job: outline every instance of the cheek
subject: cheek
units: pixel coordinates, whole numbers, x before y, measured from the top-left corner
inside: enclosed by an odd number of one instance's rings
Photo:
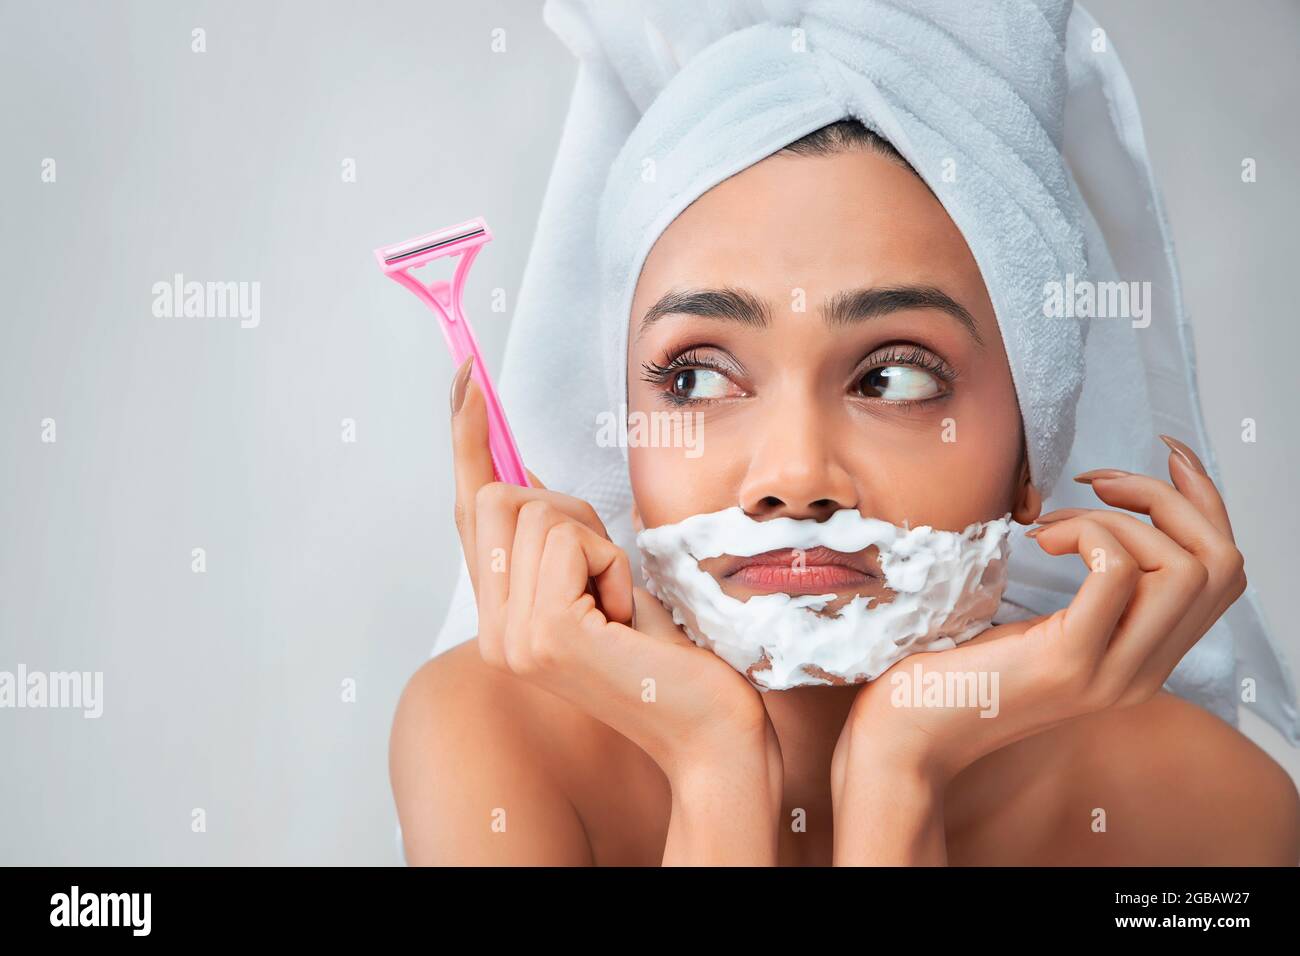
[[[959,391],[940,413],[918,430],[906,434],[896,431],[890,454],[882,456],[876,470],[898,511],[913,520],[948,529],[960,529],[973,522],[1000,517],[1012,508],[1020,464],[1021,432],[1018,406],[1008,381],[1007,389]]]
[[[670,462],[661,449],[630,447],[628,451],[629,471],[634,501],[643,527],[654,527],[678,521],[683,509],[689,507],[689,494],[683,490],[683,484],[679,479],[680,462]]]
[[[678,408],[664,401],[659,390],[640,378],[641,361],[661,359],[649,349],[645,355],[633,354],[628,377],[628,461],[630,482],[637,510],[645,528],[676,523],[692,515],[723,510],[737,504],[738,464],[745,461],[745,448],[736,446],[729,429],[716,430],[717,418],[690,406]]]
[[[639,407],[634,396],[629,411],[629,438],[628,459],[631,488],[644,527],[675,523],[695,514],[722,510],[736,504],[736,480],[729,470],[728,462],[735,462],[738,456],[716,443],[697,419],[686,421],[696,413],[685,409],[677,413],[654,407]],[[646,416],[642,421],[655,422],[642,432],[639,444],[634,434],[638,413]],[[676,421],[661,416],[678,415]]]

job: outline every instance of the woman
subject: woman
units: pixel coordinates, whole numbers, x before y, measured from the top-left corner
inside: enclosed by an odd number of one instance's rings
[[[482,399],[462,367],[452,387],[458,524],[476,604],[477,637],[434,658],[411,680],[394,721],[391,774],[409,863],[746,864],[1295,864],[1300,856],[1300,802],[1288,775],[1232,726],[1161,687],[1185,655],[1243,593],[1246,582],[1223,502],[1194,451],[1167,437],[1169,481],[1097,465],[1077,478],[1095,497],[1091,507],[1039,514],[1060,448],[1067,397],[1032,393],[1022,329],[1012,324],[1007,270],[1000,270],[959,194],[922,177],[918,131],[897,127],[909,158],[855,121],[834,120],[727,174],[677,208],[616,178],[673,107],[676,80],[638,123],[609,175],[600,235],[648,234],[645,254],[607,255],[601,277],[618,316],[616,396],[625,396],[629,415],[667,409],[699,412],[706,440],[702,455],[655,447],[626,448],[631,520],[650,528],[739,504],[750,516],[825,519],[838,510],[953,530],[1006,514],[1039,527],[1015,549],[1041,548],[1044,560],[1083,562],[1086,575],[1066,608],[996,625],[958,648],[909,657],[896,666],[1000,674],[1000,719],[984,720],[967,709],[893,707],[887,680],[759,693],[739,672],[686,638],[665,609],[636,583],[634,557],[583,496],[493,482]],[[700,84],[728,75],[727,56],[764,57],[737,40],[708,65],[682,70]],[[661,229],[621,229],[641,204],[668,223]],[[1047,238],[1047,251],[1070,263],[1069,242]],[[845,580],[836,592],[849,597],[863,584]],[[743,599],[743,582],[723,584]]]

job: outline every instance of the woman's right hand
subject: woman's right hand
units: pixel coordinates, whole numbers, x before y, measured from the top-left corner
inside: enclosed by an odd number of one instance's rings
[[[486,405],[466,362],[453,383],[453,436],[456,484],[456,521],[477,601],[480,651],[485,662],[558,695],[642,747],[673,782],[722,769],[721,763],[744,761],[760,780],[780,788],[780,750],[759,693],[738,671],[687,638],[656,598],[633,584],[628,557],[611,539],[592,506],[579,499],[546,489],[530,471],[531,489],[496,481],[489,450]]]

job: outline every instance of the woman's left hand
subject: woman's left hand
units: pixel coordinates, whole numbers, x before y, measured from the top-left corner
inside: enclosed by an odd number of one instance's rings
[[[995,750],[1072,718],[1145,702],[1158,691],[1183,656],[1245,590],[1246,579],[1222,497],[1196,457],[1180,442],[1167,442],[1173,450],[1169,460],[1170,483],[1144,475],[1101,469],[1079,475],[1107,505],[1151,516],[1150,525],[1120,510],[1066,509],[1044,515],[1028,534],[1050,555],[1078,554],[1091,569],[1070,606],[1047,617],[992,628],[953,649],[909,656],[858,692],[836,748],[832,769],[833,791],[847,801],[858,776],[889,769],[935,794],[961,770]],[[943,690],[963,679],[966,686],[992,688],[992,702],[923,707],[925,684],[901,696],[894,689],[913,678],[919,666],[925,681]]]

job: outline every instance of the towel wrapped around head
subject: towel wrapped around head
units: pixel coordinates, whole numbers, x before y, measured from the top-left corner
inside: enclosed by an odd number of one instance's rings
[[[926,182],[962,233],[983,276],[1005,344],[1024,426],[1031,478],[1051,507],[1095,507],[1095,499],[1067,476],[1099,466],[1163,475],[1168,454],[1158,432],[1185,439],[1222,487],[1199,407],[1190,331],[1185,320],[1171,240],[1148,159],[1133,92],[1109,39],[1085,10],[1065,0],[1002,0],[990,4],[936,0],[614,0],[547,0],[544,19],[580,60],[577,81],[513,320],[500,389],[525,461],[554,488],[590,501],[636,566],[626,449],[597,443],[599,423],[626,403],[628,314],[640,268],[657,238],[682,210],[711,187],[823,125],[853,117],[890,142]],[[1248,591],[1180,662],[1166,686],[1236,725],[1239,679],[1254,678],[1258,699],[1249,705],[1300,745],[1293,680],[1265,627],[1253,589]],[[1013,549],[1001,620],[1052,612],[1069,604],[1086,573],[1080,564],[1024,547]],[[1075,287],[1119,281],[1150,282],[1151,298],[1141,320],[1045,315],[1047,284]],[[435,653],[475,635],[475,613],[464,569]]]

